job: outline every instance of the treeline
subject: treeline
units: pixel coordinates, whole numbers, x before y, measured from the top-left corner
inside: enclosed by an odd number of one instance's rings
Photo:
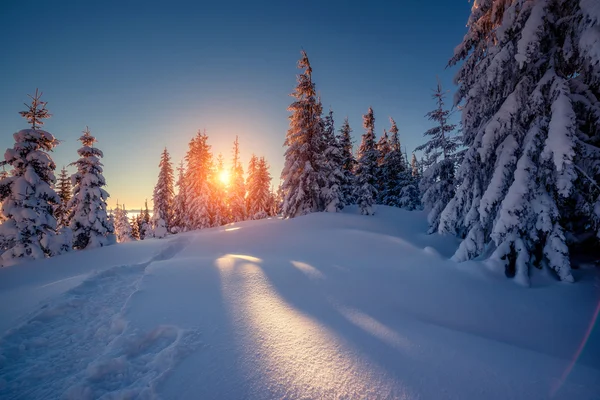
[[[129,220],[125,207],[117,206],[114,218],[115,222],[115,231],[119,242],[152,237],[161,238],[167,235],[193,230],[216,227],[235,222],[267,218],[279,214],[281,201],[271,185],[272,179],[269,170],[269,165],[265,158],[252,155],[249,162],[246,177],[240,159],[240,148],[238,138],[233,143],[231,167],[225,170],[224,161],[221,153],[215,158],[208,143],[209,136],[205,132],[199,130],[197,134],[190,142],[186,156],[177,169],[177,180],[170,155],[165,147],[159,163],[159,176],[153,192],[154,209],[151,218],[147,207],[135,218]]]
[[[444,105],[445,94],[439,83],[434,93],[436,108],[426,115],[436,125],[425,133],[428,141],[414,150],[423,152],[423,156],[419,162],[413,152],[409,163],[406,151],[402,151],[398,127],[393,118],[389,118],[389,130],[384,129],[378,140],[376,135],[374,110],[370,107],[363,117],[364,132],[357,153],[353,153],[351,135],[352,130],[346,118],[336,135],[332,110],[325,115],[312,78],[313,71],[306,52],[302,51],[298,66],[303,71],[298,77],[298,84],[292,95],[295,99],[288,109],[291,113],[290,126],[286,138],[285,165],[281,175],[283,196],[282,215],[290,218],[321,211],[334,212],[342,210],[345,205],[357,204],[362,214],[371,215],[375,213],[375,205],[379,204],[413,210],[425,207],[428,211],[431,227],[437,226],[441,212],[454,193],[454,172],[463,154],[460,150],[460,137],[456,133],[456,126],[449,122],[450,112]]]

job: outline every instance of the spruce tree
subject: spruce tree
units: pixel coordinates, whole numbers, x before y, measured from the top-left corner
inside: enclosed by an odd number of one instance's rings
[[[228,196],[228,201],[229,205],[231,222],[238,222],[246,220],[246,208],[245,197],[246,191],[244,177],[243,167],[240,160],[240,154],[238,138],[236,135],[233,150],[233,157],[230,178],[230,186]]]
[[[363,124],[365,131],[362,137],[362,141],[358,153],[358,165],[356,171],[357,180],[356,197],[362,215],[373,215],[375,211],[374,207],[378,194],[376,187],[377,183],[378,165],[379,153],[376,147],[374,126],[375,120],[372,108],[370,107],[367,114],[363,116]]]
[[[271,177],[269,171],[269,166],[264,157],[259,158],[253,155],[250,161],[247,190],[248,188],[247,206],[249,219],[262,219],[270,216],[271,202],[271,194],[270,190],[271,182]]]
[[[77,167],[77,171],[71,178],[73,185],[73,196],[68,204],[69,215],[68,219],[74,238],[73,247],[79,249],[101,247],[109,244],[108,236],[113,233],[112,228],[108,220],[106,199],[110,196],[103,188],[106,184],[103,174],[103,165],[100,160],[103,156],[102,151],[94,147],[95,139],[87,127],[79,139],[83,145],[78,151],[80,159],[70,165]]]
[[[398,133],[399,131],[396,122],[390,117],[391,127],[389,132],[392,136],[386,140],[387,146],[387,150],[379,168],[380,172],[381,185],[382,189],[380,193],[380,203],[386,205],[396,207],[401,207],[402,191],[403,187],[406,183],[406,162],[402,153],[400,141]]]
[[[383,134],[377,142],[376,147],[378,152],[377,169],[376,188],[378,192],[377,202],[383,205],[383,196],[385,191],[387,178],[385,175],[385,168],[384,163],[387,156],[391,150],[389,138],[388,133],[386,129],[384,129]]]
[[[323,140],[325,147],[323,154],[324,158],[324,166],[325,174],[322,175],[325,180],[321,185],[321,201],[326,212],[336,212],[342,210],[345,204],[343,189],[346,177],[344,173],[343,166],[344,157],[343,150],[335,135],[335,131],[333,115],[333,111],[331,109],[328,114],[323,120]]]
[[[600,74],[600,54],[597,50],[600,39],[597,10],[590,0],[488,1],[473,6],[465,39],[456,49],[450,64],[462,63],[456,78],[459,87],[456,99],[462,102],[462,121],[464,142],[467,150],[458,172],[456,194],[442,213],[439,232],[453,233],[465,238],[455,256],[455,260],[466,260],[481,255],[491,243],[494,250],[492,257],[504,264],[507,276],[517,276],[520,282],[528,282],[531,266],[546,266],[555,271],[561,280],[572,281],[565,221],[572,216],[565,204],[586,198],[594,202],[593,183],[597,183],[599,153],[597,145]],[[587,232],[594,226],[593,207],[586,207],[579,217],[589,222]]]
[[[459,144],[457,137],[451,135],[457,127],[449,122],[450,111],[446,109],[444,103],[445,93],[442,88],[441,84],[438,79],[438,84],[432,96],[436,102],[437,108],[426,115],[429,120],[437,125],[426,131],[423,135],[430,138],[425,144],[417,147],[415,151],[424,151],[425,156],[429,163],[421,178],[419,188],[422,195],[422,204],[428,213],[429,233],[436,232],[439,226],[441,213],[454,195],[455,187],[455,170],[458,159],[456,152]]]
[[[186,183],[185,179],[186,175],[186,171],[182,160],[178,169],[178,177],[176,185],[177,187],[177,194],[174,199],[174,204],[173,219],[174,217],[172,232],[174,233],[183,232],[187,229],[186,220],[188,216],[188,203],[187,198]],[[146,206],[147,208],[147,201]]]
[[[186,155],[187,166],[185,179],[187,203],[187,216],[185,220],[185,228],[188,230],[208,228],[211,227],[211,206],[210,202],[212,198],[211,191],[211,172],[213,168],[213,160],[211,150],[211,146],[207,143],[208,137],[205,132],[198,131],[197,135],[192,139],[189,145],[189,149]]]
[[[324,210],[321,198],[321,186],[324,181],[324,162],[323,151],[325,147],[323,141],[321,117],[322,111],[322,106],[316,95],[315,85],[312,80],[312,69],[306,53],[302,50],[302,56],[298,63],[298,68],[305,70],[298,77],[298,83],[295,91],[291,95],[295,99],[288,109],[292,114],[290,118],[290,124],[284,145],[288,147],[285,152],[285,162],[281,177],[283,184],[284,200],[282,212],[284,217],[289,218]]]
[[[131,236],[133,240],[141,240],[139,226],[137,216],[132,216],[130,220],[131,230]]]
[[[116,208],[114,212],[114,231],[116,235],[117,240],[119,243],[131,241],[133,239],[132,234],[132,228],[129,220],[128,213],[126,209],[125,205],[119,205],[118,202]]]
[[[3,239],[2,248],[1,265],[16,264],[20,259],[37,259],[60,253],[64,247],[64,237],[58,237],[56,220],[53,214],[54,208],[61,200],[52,188],[55,181],[54,171],[56,166],[49,153],[59,143],[50,132],[39,129],[50,115],[46,108],[46,102],[40,100],[42,94],[36,90],[35,96],[31,96],[32,101],[27,110],[19,113],[32,125],[30,129],[21,130],[13,135],[15,142],[13,147],[6,150],[2,164],[12,166],[11,174],[0,182],[0,199],[5,220],[0,227],[0,235]]]
[[[342,186],[342,191],[344,198],[344,204],[355,204],[356,178],[354,174],[357,163],[353,153],[353,147],[351,135],[352,130],[346,117],[341,127],[337,138],[342,155],[342,169],[344,176],[344,180]]]
[[[168,230],[173,218],[174,186],[174,174],[172,164],[170,160],[170,156],[166,148],[162,151],[159,167],[159,175],[157,183],[154,189],[153,198],[154,207],[153,218],[153,229],[155,229],[154,225],[161,219],[164,221],[164,225],[168,232]]]
[[[68,220],[69,211],[68,208],[68,204],[72,196],[72,188],[71,177],[68,173],[67,169],[64,166],[61,171],[57,180],[56,187],[57,193],[60,199],[60,202],[55,208],[54,214],[57,221],[57,226],[61,228],[69,225]]]

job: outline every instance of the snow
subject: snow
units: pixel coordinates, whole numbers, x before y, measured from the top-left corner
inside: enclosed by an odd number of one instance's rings
[[[339,213],[318,213],[287,220],[267,219],[237,223],[221,227],[83,251],[0,269],[0,399],[106,399],[123,398],[206,399],[326,398],[469,399],[596,399],[600,389],[600,330],[593,329],[600,307],[600,271],[592,266],[573,270],[575,285],[560,284],[547,270],[532,272],[530,289],[514,284],[495,263],[471,261],[459,264],[449,260],[459,244],[455,238],[427,234],[426,214],[379,206],[376,216],[361,216],[355,205]]]

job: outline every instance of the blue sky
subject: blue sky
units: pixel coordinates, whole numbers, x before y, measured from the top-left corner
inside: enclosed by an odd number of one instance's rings
[[[68,1],[48,2],[8,0],[0,4],[0,75],[3,83],[0,92],[0,148],[13,146],[12,133],[28,126],[18,113],[36,87],[43,91],[52,117],[44,127],[62,141],[52,155],[59,168],[77,159],[78,138],[87,124],[99,141],[97,145],[104,151],[105,174],[112,207],[118,200],[129,208],[139,208],[151,194],[157,177],[159,156],[166,145],[176,163],[183,158],[188,143],[198,129],[206,129],[215,154],[221,152],[229,162],[233,140],[238,134],[244,163],[252,153],[265,156],[270,163],[275,185],[283,165],[283,144],[288,125],[287,110],[296,81],[296,63],[304,47],[313,67],[313,76],[325,108],[333,108],[338,128],[347,115],[358,143],[362,131],[362,116],[371,105],[375,111],[377,135],[389,126],[388,117],[393,116],[399,125],[402,144],[410,151],[422,142],[422,133],[431,126],[424,116],[434,105],[430,96],[438,74],[446,88],[454,92],[452,81],[454,70],[445,70],[446,62],[463,36],[471,5],[467,0],[391,1],[352,2],[348,1],[285,1],[151,2],[131,1],[107,2]]]

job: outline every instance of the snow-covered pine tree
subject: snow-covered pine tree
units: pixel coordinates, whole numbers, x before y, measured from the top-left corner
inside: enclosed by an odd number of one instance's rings
[[[116,235],[118,243],[127,242],[132,241],[132,230],[129,219],[127,211],[125,205],[119,205],[118,202],[116,208],[114,212],[114,231]]]
[[[564,224],[565,210],[563,203],[590,194],[591,184],[577,184],[592,177],[582,165],[598,158],[598,147],[590,144],[590,140],[598,135],[598,88],[600,84],[600,52],[599,9],[592,0],[537,0],[527,1],[488,0],[475,2],[468,24],[469,30],[450,62],[451,66],[464,60],[456,78],[459,88],[455,101],[463,103],[462,121],[464,142],[468,148],[458,173],[458,184],[455,196],[442,213],[439,232],[454,233],[464,238],[454,258],[460,261],[481,255],[492,244],[493,258],[503,262],[507,276],[517,276],[520,282],[527,284],[531,266],[545,265],[556,272],[560,280],[573,281]],[[585,218],[592,222],[592,207]]]
[[[247,173],[246,186],[246,196],[245,198],[247,215],[249,220],[253,219],[253,215],[255,211],[253,204],[253,199],[251,193],[253,189],[256,185],[258,162],[258,157],[254,154],[252,154],[249,161]]]
[[[342,192],[344,197],[344,204],[355,204],[356,178],[354,174],[357,163],[353,151],[353,146],[351,134],[352,130],[346,117],[339,132],[337,140],[341,150],[342,156],[342,168],[344,175],[344,180],[342,188]]]
[[[420,163],[419,162],[416,157],[415,153],[412,153],[411,161],[410,164],[412,178],[413,177],[417,179],[420,179],[421,175]]]
[[[57,235],[57,224],[53,212],[60,199],[52,187],[55,181],[54,171],[56,166],[49,153],[59,143],[50,132],[39,129],[50,116],[46,108],[46,102],[40,100],[42,93],[36,90],[35,96],[31,96],[32,101],[27,110],[19,113],[31,124],[31,129],[25,129],[13,134],[15,142],[13,148],[6,149],[2,166],[8,165],[12,166],[11,174],[0,181],[0,199],[5,220],[0,227],[3,254],[0,263],[4,265],[15,264],[21,260],[42,258],[60,253],[66,244],[65,236]]]
[[[381,163],[379,170],[382,188],[380,195],[380,203],[386,205],[396,207],[401,207],[402,189],[406,182],[405,175],[407,174],[406,167],[406,162],[403,156],[396,122],[390,117],[391,128],[389,132],[392,136],[386,139],[387,145],[387,151],[385,156]]]
[[[379,158],[379,153],[376,145],[374,129],[375,118],[372,108],[370,107],[367,114],[363,116],[363,125],[365,129],[359,149],[358,154],[358,164],[356,170],[357,183],[356,192],[356,200],[363,215],[373,215],[375,211],[374,207],[378,194],[377,187],[376,189],[378,168],[377,162]]]
[[[386,157],[391,150],[389,138],[388,133],[386,129],[384,129],[383,134],[377,142],[376,147],[378,151],[377,169],[376,188],[378,192],[377,202],[382,204],[383,198],[383,194],[385,190],[386,185],[384,184],[386,183],[384,160],[385,162]]]
[[[95,139],[87,127],[79,139],[83,145],[78,151],[79,159],[71,164],[77,168],[76,173],[71,176],[71,182],[73,186],[73,195],[67,206],[69,214],[68,221],[74,237],[73,246],[76,249],[93,248],[109,245],[109,237],[114,231],[108,220],[106,199],[110,196],[103,188],[106,184],[103,174],[103,165],[100,160],[103,155],[102,151],[94,147]]]
[[[141,207],[139,213],[135,218],[135,222],[137,226],[137,228],[139,232],[139,239],[142,240],[145,238],[143,227],[143,210]]]
[[[246,192],[243,168],[240,158],[240,154],[238,137],[237,136],[234,142],[232,163],[230,175],[230,183],[228,199],[230,214],[230,218],[231,222],[238,222],[246,220],[246,209],[245,196]]]
[[[131,230],[131,236],[133,240],[141,240],[139,227],[138,220],[137,216],[132,216],[130,220]]]
[[[169,227],[172,222],[173,217],[174,187],[174,173],[170,157],[166,147],[165,147],[161,155],[161,159],[159,163],[159,174],[157,183],[154,189],[153,196],[154,212],[153,210],[154,221],[158,221],[158,219],[164,219],[164,225],[168,231]]]
[[[173,225],[171,232],[174,233],[184,232],[186,229],[186,220],[188,216],[188,203],[187,198],[186,183],[185,179],[186,175],[186,171],[182,160],[178,169],[178,177],[176,185],[177,187],[177,194],[174,199],[173,218],[174,218]]]
[[[249,219],[262,219],[268,217],[270,214],[271,192],[270,194],[271,178],[269,171],[269,166],[263,156],[259,158],[252,154],[248,170],[247,191],[247,207]]]
[[[323,141],[321,117],[322,111],[322,106],[316,95],[315,85],[312,81],[312,70],[306,53],[302,50],[302,56],[298,63],[298,68],[305,70],[298,77],[298,83],[295,91],[290,95],[296,99],[288,108],[291,113],[290,124],[284,145],[288,147],[285,152],[285,163],[281,176],[283,182],[284,200],[282,211],[284,217],[291,218],[325,209],[320,198],[321,185],[324,180],[324,161],[323,152],[325,147]]]
[[[60,203],[55,207],[54,214],[57,221],[57,226],[61,228],[69,225],[68,220],[68,204],[72,196],[72,188],[71,177],[68,173],[67,169],[63,167],[59,175],[55,186],[58,195],[60,199]]]
[[[187,215],[185,228],[188,230],[208,228],[211,227],[211,192],[212,188],[210,183],[213,166],[213,160],[211,150],[211,146],[207,143],[208,137],[205,132],[198,131],[197,135],[190,141],[189,149],[186,155],[187,166],[185,179],[187,202]]]
[[[321,175],[325,180],[321,185],[321,201],[324,206],[324,210],[328,212],[336,212],[342,210],[345,204],[343,189],[346,177],[344,173],[343,166],[344,157],[342,149],[335,134],[333,112],[330,108],[329,114],[323,120],[323,141],[325,145],[324,156],[324,165],[325,173]]]
[[[456,152],[459,145],[457,137],[451,135],[457,127],[449,122],[450,111],[445,108],[444,100],[446,95],[439,80],[432,96],[436,103],[437,108],[426,114],[427,118],[437,124],[423,134],[430,139],[424,144],[417,147],[415,151],[423,151],[428,163],[419,184],[419,188],[422,195],[422,204],[428,213],[429,233],[433,233],[438,230],[441,214],[454,195],[455,189],[455,169],[458,161]]]

